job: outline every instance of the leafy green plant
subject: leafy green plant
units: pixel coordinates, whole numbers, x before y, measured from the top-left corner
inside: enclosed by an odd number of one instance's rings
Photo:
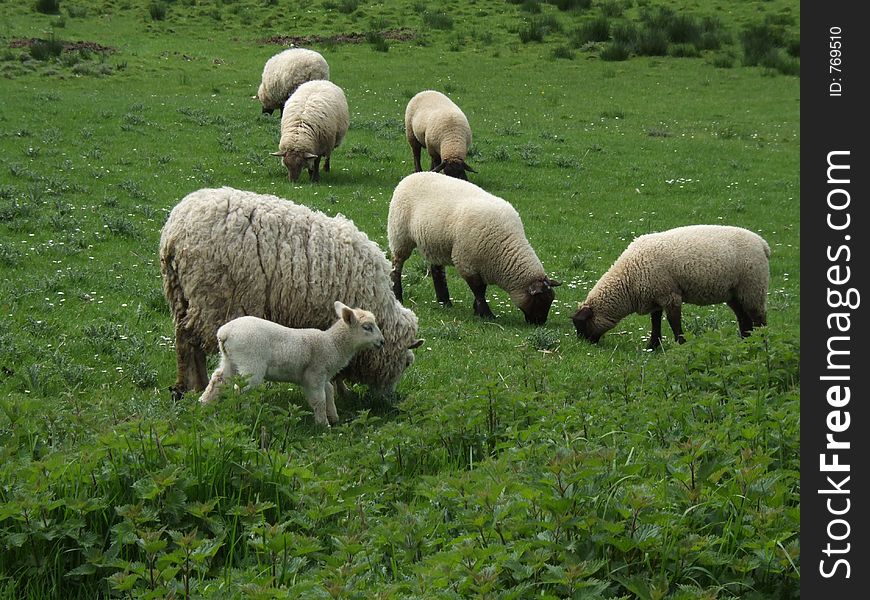
[[[366,41],[369,43],[373,50],[380,52],[387,52],[389,49],[389,43],[381,32],[371,31],[366,34]]]
[[[152,1],[148,6],[148,12],[150,16],[153,21],[160,21],[165,20],[167,15],[168,9],[166,3],[158,0],[159,1]]]
[[[59,14],[60,10],[60,0],[36,0],[34,7],[36,11],[45,14]]]
[[[449,30],[453,28],[453,20],[448,13],[440,12],[424,11],[422,16],[423,24],[430,28],[442,30]]]

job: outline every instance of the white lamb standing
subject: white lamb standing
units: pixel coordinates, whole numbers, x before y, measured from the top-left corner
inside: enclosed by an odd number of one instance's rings
[[[280,156],[288,172],[288,177],[291,182],[297,182],[303,166],[307,169],[311,181],[316,182],[320,180],[319,170],[321,157],[325,157],[324,171],[329,173],[331,152],[341,144],[349,127],[349,110],[345,95],[340,87],[327,80],[304,82],[288,99],[284,107],[281,120],[281,134],[278,152],[270,153],[274,156]]]
[[[272,114],[275,109],[282,110],[286,101],[300,85],[308,81],[317,80],[328,80],[330,75],[329,67],[327,62],[322,55],[315,51],[303,48],[290,48],[279,53],[268,59],[264,67],[260,84],[257,94],[254,98],[260,101],[263,113]]]
[[[446,306],[451,304],[444,267],[452,264],[470,287],[475,297],[474,314],[486,318],[494,318],[485,296],[487,284],[495,284],[507,292],[515,305],[523,312],[528,323],[544,324],[555,295],[553,288],[561,283],[548,277],[541,262],[526,238],[520,216],[512,205],[469,182],[428,172],[407,175],[395,188],[388,211],[388,239],[393,262],[391,277],[396,298],[402,301],[403,295],[401,276],[403,265],[416,246],[430,265],[437,301]]]
[[[683,303],[703,305],[726,303],[736,314],[741,336],[748,336],[754,327],[766,325],[766,301],[769,282],[769,263],[770,249],[766,241],[755,233],[739,227],[715,225],[692,225],[640,236],[632,242],[591,290],[572,318],[578,336],[595,343],[622,319],[632,313],[650,314],[652,327],[648,348],[655,349],[661,345],[661,318],[663,311],[678,343],[685,342],[681,322],[681,308]]]
[[[444,94],[433,90],[426,90],[418,93],[408,103],[405,114],[405,124],[406,136],[413,153],[415,172],[422,172],[421,159],[421,148],[426,147],[431,159],[431,170],[467,181],[466,171],[477,172],[466,164],[467,154],[472,142],[472,135],[469,123],[461,109]]]
[[[221,356],[221,364],[213,374],[199,402],[207,403],[215,398],[226,381],[235,376],[247,377],[246,391],[258,386],[264,381],[289,382],[301,385],[305,396],[314,413],[315,423],[326,426],[338,422],[331,380],[346,366],[357,352],[369,348],[383,348],[385,340],[372,313],[358,308],[353,309],[336,300],[334,307],[338,320],[327,330],[308,328],[289,328],[270,321],[251,316],[245,316],[234,319],[219,328],[217,334],[218,345]]]

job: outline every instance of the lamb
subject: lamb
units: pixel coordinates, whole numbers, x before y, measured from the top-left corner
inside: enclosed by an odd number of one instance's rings
[[[301,85],[286,102],[281,120],[281,134],[278,152],[270,153],[274,156],[281,156],[288,173],[288,177],[291,182],[297,181],[303,167],[307,168],[311,182],[320,181],[319,167],[321,157],[325,157],[324,172],[330,172],[330,156],[333,150],[340,145],[349,128],[349,113],[347,101],[341,88],[328,81],[309,81]]]
[[[353,309],[336,300],[334,307],[338,320],[327,330],[308,328],[288,328],[270,321],[251,316],[239,317],[221,326],[217,332],[217,341],[221,356],[220,366],[215,370],[199,402],[207,403],[215,398],[226,381],[237,375],[249,378],[245,390],[252,389],[264,381],[287,381],[302,385],[304,394],[314,413],[316,424],[328,427],[338,421],[331,381],[359,350],[372,347],[383,348],[384,338],[372,313],[361,309]]]
[[[442,93],[432,90],[418,92],[408,103],[405,114],[405,124],[406,136],[413,153],[415,172],[421,172],[421,148],[426,147],[431,159],[431,170],[467,181],[466,171],[475,172],[465,161],[472,141],[472,135],[468,120],[460,108]]]
[[[416,314],[397,303],[390,286],[389,263],[380,248],[341,214],[333,218],[278,197],[224,187],[217,189],[201,189],[186,196],[172,210],[162,230],[159,251],[164,293],[173,314],[178,377],[172,389],[177,397],[189,390],[203,391],[207,384],[206,354],[217,352],[216,332],[221,325],[238,316],[252,315],[289,327],[328,328],[334,320],[334,299],[376,313],[385,342],[381,350],[361,350],[338,375],[349,382],[368,385],[370,391],[381,396],[391,393],[413,358],[410,350],[418,346]]]
[[[271,115],[275,109],[282,110],[286,101],[300,85],[308,81],[329,79],[329,65],[322,55],[315,51],[303,48],[289,48],[271,57],[265,64],[260,85],[257,94],[254,98],[260,101],[263,113]]]
[[[652,326],[648,349],[658,348],[661,344],[661,319],[663,310],[678,343],[685,342],[681,322],[681,307],[684,302],[699,305],[726,303],[736,314],[741,336],[748,336],[754,327],[766,325],[766,298],[769,282],[769,264],[770,248],[762,237],[743,228],[717,225],[692,225],[640,236],[634,240],[595,285],[572,318],[578,336],[596,343],[602,335],[631,313],[650,314]]]
[[[444,265],[454,265],[471,289],[475,297],[474,310],[476,315],[486,318],[494,318],[485,296],[487,284],[494,284],[505,290],[515,305],[523,312],[528,323],[544,324],[555,295],[553,288],[561,284],[546,275],[543,266],[526,238],[519,214],[509,203],[486,192],[472,183],[427,172],[407,175],[394,190],[388,213],[388,239],[393,262],[392,280],[395,296],[401,301],[403,297],[401,278],[403,265],[415,247],[419,247],[421,255],[429,262],[437,300],[443,305],[451,306]]]

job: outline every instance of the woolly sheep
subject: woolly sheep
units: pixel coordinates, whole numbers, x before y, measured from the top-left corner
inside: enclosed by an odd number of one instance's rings
[[[290,327],[327,328],[334,322],[334,299],[377,313],[385,344],[382,350],[363,350],[338,375],[351,382],[366,384],[376,394],[390,393],[413,358],[410,349],[418,346],[416,314],[397,303],[390,286],[389,264],[380,248],[341,214],[333,218],[278,197],[227,188],[197,190],[182,199],[172,210],[162,230],[159,251],[164,292],[173,314],[178,375],[173,390],[178,396],[188,390],[204,390],[207,382],[205,354],[217,352],[216,335],[218,327],[237,316],[252,315]]]
[[[485,296],[487,284],[494,284],[505,290],[515,305],[524,313],[526,321],[533,324],[544,324],[555,295],[553,288],[561,284],[548,278],[540,261],[525,236],[523,226],[517,211],[507,202],[486,192],[472,183],[428,172],[407,175],[395,188],[388,214],[388,239],[393,261],[392,280],[396,297],[402,301],[401,273],[403,265],[416,246],[430,265],[437,300],[448,307],[451,303],[443,265],[454,265],[473,292],[475,314],[485,318],[494,318]]]
[[[663,310],[678,343],[684,342],[681,320],[681,303],[701,305],[727,303],[736,315],[741,336],[746,337],[754,327],[766,325],[766,298],[769,281],[769,245],[758,235],[740,227],[713,225],[692,225],[640,236],[634,240],[595,285],[572,318],[578,336],[595,342],[623,318],[633,313],[650,314],[652,327],[648,348],[654,349],[661,345],[661,319]]]
[[[331,381],[340,370],[344,368],[358,351],[370,347],[383,348],[384,338],[372,313],[361,309],[353,309],[336,300],[334,307],[338,320],[327,330],[308,328],[288,328],[270,321],[251,316],[239,317],[221,326],[217,332],[217,341],[221,356],[220,366],[215,370],[200,401],[206,403],[214,399],[225,382],[236,375],[248,377],[245,391],[254,388],[265,380],[301,384],[305,397],[314,412],[316,424],[327,426],[338,421]]]
[[[303,48],[290,48],[271,57],[265,64],[259,89],[255,97],[262,105],[262,112],[272,114],[275,109],[281,110],[287,100],[301,84],[313,80],[329,80],[329,65],[322,55],[315,51]]]
[[[345,95],[341,88],[328,81],[310,81],[302,84],[286,102],[281,120],[281,134],[278,151],[271,154],[281,157],[288,172],[288,177],[291,182],[297,182],[303,166],[308,170],[310,180],[316,182],[320,181],[319,168],[321,157],[325,157],[324,172],[330,172],[330,156],[333,150],[340,145],[349,128],[349,112]]]
[[[422,172],[421,159],[421,149],[425,146],[431,158],[431,170],[438,172],[442,171],[447,175],[467,181],[466,171],[475,172],[465,161],[472,139],[472,133],[467,119],[461,109],[446,96],[438,91],[427,90],[418,93],[408,103],[405,114],[405,124],[406,136],[413,153],[415,172]]]

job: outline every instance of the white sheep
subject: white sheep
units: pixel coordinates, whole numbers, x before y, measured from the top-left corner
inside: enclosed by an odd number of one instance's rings
[[[346,381],[368,385],[375,394],[389,394],[413,359],[410,349],[418,346],[416,315],[399,304],[392,292],[389,275],[390,266],[382,250],[349,220],[339,215],[332,218],[284,199],[225,187],[191,192],[173,208],[161,232],[159,253],[164,292],[173,315],[178,375],[173,389],[177,397],[188,390],[203,391],[208,380],[205,354],[217,352],[216,333],[219,327],[233,318],[245,315],[257,316],[286,326],[325,329],[334,322],[334,299],[376,313],[386,343],[381,350],[362,350],[338,375]]]
[[[726,303],[736,314],[741,336],[747,336],[755,326],[766,326],[766,300],[769,281],[769,245],[759,235],[739,227],[715,225],[692,225],[640,236],[632,242],[591,290],[572,318],[578,336],[595,342],[622,319],[632,313],[651,314],[652,328],[648,348],[654,349],[661,345],[661,319],[663,310],[678,343],[685,342],[681,322],[681,307],[683,303],[702,305]]]
[[[297,182],[303,166],[308,170],[310,180],[316,182],[320,180],[319,169],[321,157],[325,157],[324,172],[330,172],[330,156],[333,150],[340,145],[349,128],[349,111],[346,98],[341,88],[328,81],[309,81],[301,85],[286,102],[281,120],[281,134],[278,152],[270,153],[274,156],[281,156],[288,173],[288,177],[291,182]]]
[[[260,84],[257,94],[254,98],[260,101],[263,113],[272,114],[275,109],[281,110],[287,100],[302,83],[314,80],[328,80],[330,75],[328,63],[319,52],[303,48],[290,48],[279,53],[268,59],[264,67]]]
[[[372,313],[361,309],[353,309],[336,300],[334,307],[338,320],[327,330],[308,328],[289,328],[270,321],[251,316],[245,316],[234,319],[220,327],[217,332],[217,341],[221,356],[220,366],[215,370],[200,400],[204,404],[214,399],[225,382],[235,376],[247,377],[246,391],[260,385],[263,381],[290,382],[301,385],[306,399],[314,412],[315,423],[327,426],[338,421],[331,381],[341,369],[345,368],[356,353],[367,348],[383,348],[384,338]]]
[[[407,104],[405,115],[405,126],[406,136],[413,153],[415,172],[422,172],[421,159],[421,148],[426,147],[431,159],[431,170],[467,181],[466,171],[477,172],[465,163],[472,140],[470,124],[461,109],[444,94],[433,90],[418,92]]]
[[[469,182],[428,172],[409,174],[395,188],[388,212],[388,239],[393,261],[392,281],[395,295],[401,301],[403,296],[401,280],[402,266],[416,246],[430,265],[437,300],[448,307],[451,303],[444,269],[444,265],[454,265],[471,289],[475,298],[474,313],[485,318],[495,317],[487,304],[485,293],[487,285],[494,284],[506,291],[515,305],[522,310],[528,323],[544,324],[555,295],[553,288],[561,284],[547,277],[542,264],[527,240],[519,214],[508,202],[490,194]]]

